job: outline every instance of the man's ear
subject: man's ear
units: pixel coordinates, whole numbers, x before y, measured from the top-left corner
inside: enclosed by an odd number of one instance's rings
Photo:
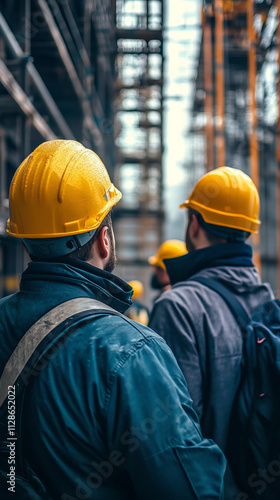
[[[108,235],[108,227],[104,226],[101,230],[96,240],[96,242],[100,256],[102,259],[106,259],[109,255],[110,251],[110,239]]]

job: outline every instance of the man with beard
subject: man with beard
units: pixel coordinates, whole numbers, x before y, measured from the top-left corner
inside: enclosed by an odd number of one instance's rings
[[[188,199],[180,208],[188,208],[188,222],[186,234],[186,244],[189,253],[184,256],[164,261],[173,287],[157,299],[148,325],[163,337],[172,350],[184,374],[193,403],[194,408],[199,416],[203,435],[214,440],[224,451],[226,447],[228,425],[234,397],[240,381],[242,352],[242,333],[237,320],[222,295],[210,287],[211,280],[224,285],[229,293],[234,294],[250,316],[255,308],[265,301],[274,297],[269,285],[261,283],[259,275],[252,261],[252,248],[245,242],[251,233],[257,233],[260,223],[259,218],[259,196],[252,179],[240,170],[228,167],[221,167],[206,174],[198,181]],[[204,283],[195,280],[204,279]]]
[[[14,175],[10,189],[10,217],[7,223],[7,234],[22,240],[31,260],[22,276],[19,292],[0,301],[0,400],[21,371],[19,367],[33,345],[45,331],[52,319],[59,327],[62,313],[67,305],[71,316],[65,319],[59,339],[51,337],[54,344],[50,355],[42,356],[43,361],[23,374],[25,387],[22,415],[23,457],[54,500],[73,500],[86,499],[105,500],[204,499],[222,499],[225,458],[213,442],[202,438],[197,417],[193,409],[184,378],[173,356],[163,339],[148,328],[121,315],[131,303],[132,287],[111,273],[116,262],[114,235],[109,212],[122,195],[110,181],[107,171],[98,156],[75,141],[56,140],[44,143],[25,159]],[[92,310],[76,319],[75,312],[85,304]],[[13,364],[9,356],[16,351],[21,354]],[[32,326],[38,319],[36,337]],[[59,315],[53,320],[52,311]],[[16,421],[22,417],[18,411]],[[7,498],[7,492],[0,497]]]

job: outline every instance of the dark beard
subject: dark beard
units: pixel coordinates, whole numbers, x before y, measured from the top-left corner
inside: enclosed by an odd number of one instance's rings
[[[116,258],[115,249],[112,249],[110,253],[109,259],[108,260],[104,268],[104,270],[110,273],[111,273],[114,271],[116,264],[117,259]]]
[[[186,233],[186,237],[185,239],[186,243],[186,247],[189,253],[190,252],[195,250],[195,248],[190,238],[189,233],[190,221],[187,226]]]
[[[160,290],[166,286],[167,286],[168,283],[163,284],[159,282],[159,281],[156,275],[154,274],[153,273],[151,277],[150,284],[151,288],[155,290]]]
[[[108,228],[108,233],[107,233],[110,240],[110,254],[107,262],[105,265],[104,270],[110,273],[112,273],[115,268],[116,264],[117,261],[115,248],[114,241],[111,228]]]

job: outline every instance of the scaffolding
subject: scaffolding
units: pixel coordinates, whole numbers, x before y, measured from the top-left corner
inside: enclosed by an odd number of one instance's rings
[[[163,43],[163,0],[22,0],[2,0],[0,8],[0,269],[0,297],[13,291],[18,287],[18,279],[26,264],[26,258],[20,242],[6,235],[5,228],[8,215],[8,190],[14,172],[24,158],[43,141],[58,138],[75,139],[92,149],[101,157],[113,181],[123,191],[123,199],[113,212],[119,267],[118,271],[124,278],[131,279],[144,273],[149,280],[148,258],[162,242],[163,218],[162,193]]]
[[[114,135],[113,131],[114,113],[113,105],[114,101],[115,61],[116,50],[115,23],[111,0],[21,0],[2,0],[0,8],[0,205],[0,297],[17,289],[19,277],[26,263],[21,243],[7,236],[5,232],[6,220],[8,216],[8,192],[11,179],[16,169],[24,158],[43,141],[57,138],[74,139],[97,152],[112,176],[114,169]]]
[[[114,211],[118,253],[118,264],[121,274],[130,279],[141,276],[146,285],[149,278],[148,258],[162,242],[163,221],[162,194],[162,162],[163,142],[162,137],[163,115],[163,42],[164,2],[160,0],[116,0],[116,30],[117,42],[115,100],[115,134],[116,164],[115,181],[123,193],[123,198]]]
[[[279,288],[277,280],[280,232],[275,229],[279,226],[279,210],[277,203],[279,199],[279,170],[278,166],[280,157],[279,134],[279,12],[280,4],[279,0],[260,1],[248,0],[235,1],[205,0],[202,9],[202,38],[197,70],[196,89],[193,105],[193,124],[200,124],[192,127],[191,134],[194,141],[199,138],[205,141],[203,150],[205,171],[225,165],[240,168],[251,176],[259,190],[261,202],[261,226],[260,235],[254,235],[252,242],[254,253],[254,261],[264,279],[271,283],[276,293]],[[195,160],[198,150],[193,151],[193,169],[199,168]],[[199,151],[201,157],[201,147]]]

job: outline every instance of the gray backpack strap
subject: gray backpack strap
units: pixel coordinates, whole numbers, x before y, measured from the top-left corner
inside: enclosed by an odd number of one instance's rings
[[[237,299],[234,292],[214,278],[208,278],[197,276],[189,280],[198,282],[209,288],[213,290],[221,296],[225,302],[235,318],[241,330],[243,336],[246,337],[247,327],[250,321],[250,317],[243,306],[240,300]]]
[[[0,408],[8,396],[8,386],[13,386],[33,354],[44,338],[56,327],[64,321],[69,319],[69,323],[73,317],[81,312],[88,311],[98,310],[98,312],[111,312],[118,313],[114,309],[97,300],[89,298],[75,298],[58,305],[43,316],[34,324],[30,328],[21,339],[14,350],[6,364],[0,379]]]

